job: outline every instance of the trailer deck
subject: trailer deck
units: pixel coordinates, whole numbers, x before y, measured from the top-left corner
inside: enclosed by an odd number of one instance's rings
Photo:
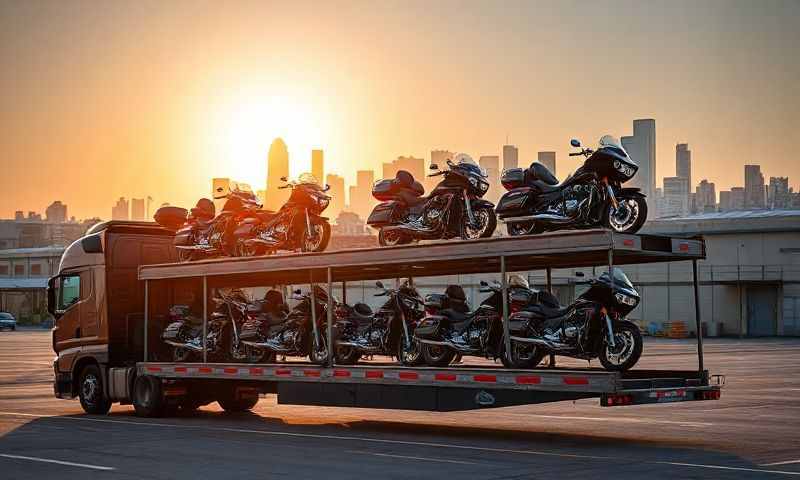
[[[444,368],[405,367],[394,364],[366,363],[355,366],[335,366],[331,354],[327,366],[296,362],[270,364],[178,363],[149,361],[146,340],[144,361],[137,364],[137,374],[161,378],[178,395],[184,386],[201,381],[228,382],[236,380],[245,388],[278,394],[278,403],[446,411],[538,403],[599,397],[601,405],[608,406],[719,399],[721,381],[711,382],[702,360],[702,337],[698,335],[698,369],[690,371],[662,370],[634,370],[623,373],[594,369],[543,368],[520,370],[467,365]],[[330,290],[334,282],[352,281],[461,274],[500,273],[504,288],[506,274],[511,271],[546,270],[550,289],[551,269],[605,265],[609,266],[676,261],[692,261],[695,273],[695,296],[697,292],[696,261],[705,258],[705,245],[702,239],[612,233],[606,229],[554,233],[532,236],[441,242],[420,245],[346,250],[332,252],[276,255],[266,257],[214,259],[189,263],[140,266],[139,279],[145,282],[145,301],[151,283],[190,278],[202,278],[204,293],[211,286],[241,287],[325,282]],[[332,308],[328,308],[328,346],[331,342]],[[696,301],[697,325],[700,333],[699,306]],[[502,324],[507,328],[507,310]],[[149,316],[146,308],[145,327]]]

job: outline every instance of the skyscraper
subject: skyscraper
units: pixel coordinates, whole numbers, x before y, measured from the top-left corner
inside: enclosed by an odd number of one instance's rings
[[[112,208],[112,212],[111,214],[112,220],[129,220],[129,206],[128,202],[124,197],[120,197],[116,204]]]
[[[446,168],[446,164],[447,160],[452,160],[456,153],[446,150],[431,150],[431,164],[435,164],[439,166],[440,170]],[[427,174],[424,181],[420,180],[422,182],[426,192],[430,192],[441,180],[441,177],[427,177]]]
[[[764,177],[760,170],[760,165],[745,165],[745,184],[744,191],[745,195],[744,204],[744,208],[749,209],[759,209],[765,207],[765,190]]]
[[[479,159],[479,164],[487,173],[489,184],[489,189],[485,195],[484,198],[496,204],[501,195],[500,176],[500,167],[499,169],[500,159],[498,155],[490,155],[488,156],[481,156]]]
[[[553,175],[557,177],[556,168],[556,153],[551,151],[545,151],[537,153],[537,161],[547,167]]]
[[[665,177],[663,180],[663,206],[659,209],[662,217],[682,217],[687,215],[689,210],[688,199],[688,184],[685,178],[677,177]]]
[[[319,182],[323,182],[324,176],[324,163],[323,150],[319,149],[313,149],[311,156],[311,173]]]
[[[145,200],[142,198],[133,198],[130,200],[131,216],[131,220],[138,221],[145,221]]]
[[[518,156],[519,152],[517,147],[513,145],[503,145],[503,170],[507,170],[513,168],[518,168]]]
[[[684,143],[676,145],[676,177],[685,178],[689,186],[692,186],[691,165],[691,152],[688,148],[688,144]]]
[[[55,201],[45,209],[46,221],[56,223],[62,223],[66,222],[67,218],[67,206],[60,201]]]
[[[699,213],[716,212],[716,197],[715,184],[704,179],[697,185],[695,197],[696,203],[696,208]]]
[[[288,198],[289,194],[289,189],[277,189],[283,184],[281,177],[289,177],[289,158],[287,146],[281,138],[276,138],[272,143],[269,150],[268,159],[268,175],[266,185],[265,209],[277,211],[285,202]]]
[[[328,174],[326,177],[326,182],[330,187],[327,193],[331,198],[330,203],[324,215],[330,218],[336,218],[340,212],[344,209],[345,203],[345,187],[344,178],[334,174]]]
[[[767,193],[768,193],[768,207],[772,209],[778,209],[789,208],[791,205],[791,195],[787,177],[770,177]]]
[[[349,209],[363,218],[367,218],[376,202],[372,195],[372,187],[374,183],[374,172],[371,170],[357,170],[356,185],[350,187],[349,205]]]
[[[633,135],[622,137],[621,140],[623,146],[633,161],[637,163],[639,169],[634,178],[627,183],[626,186],[642,188],[643,193],[650,198],[655,192],[656,177],[656,128],[654,119],[638,119],[633,121]]]

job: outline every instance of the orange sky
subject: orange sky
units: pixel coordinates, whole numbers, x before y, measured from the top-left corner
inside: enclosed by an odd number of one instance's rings
[[[668,1],[558,2],[391,2],[380,2],[153,2],[3,2],[0,6],[0,187],[4,191],[0,217],[12,217],[15,209],[41,211],[54,199],[68,203],[71,215],[108,217],[115,198],[153,196],[156,202],[189,203],[209,192],[211,176],[231,176],[263,188],[268,147],[274,137],[283,136],[289,145],[293,175],[308,169],[311,147],[325,149],[327,167],[354,181],[356,169],[369,168],[406,153],[427,158],[431,149],[442,148],[474,155],[499,154],[506,137],[519,146],[521,161],[530,162],[538,150],[557,150],[560,177],[574,169],[578,161],[565,156],[572,136],[592,144],[603,134],[628,135],[634,118],[657,119],[658,178],[674,174],[674,143],[688,141],[693,152],[694,179],[710,178],[721,189],[743,184],[743,163],[760,163],[766,176],[786,175],[797,189],[800,165],[795,157],[796,119],[800,109],[800,66],[795,49],[800,43],[800,2]]]

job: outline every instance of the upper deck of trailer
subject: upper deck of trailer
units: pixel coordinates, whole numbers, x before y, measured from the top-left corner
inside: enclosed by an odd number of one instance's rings
[[[610,255],[614,265],[623,265],[705,259],[705,245],[702,238],[684,238],[664,236],[614,233],[610,230],[596,229],[592,230],[559,232],[531,236],[501,237],[464,241],[444,241],[427,244],[353,249],[316,253],[288,253],[269,256],[241,258],[221,258],[185,263],[146,265],[139,268],[139,280],[155,280],[200,277],[245,285],[295,284],[327,279],[329,269],[333,281],[351,281],[406,277],[421,277],[454,274],[499,273],[501,257],[505,263],[505,271],[522,271],[593,266],[608,264]]]

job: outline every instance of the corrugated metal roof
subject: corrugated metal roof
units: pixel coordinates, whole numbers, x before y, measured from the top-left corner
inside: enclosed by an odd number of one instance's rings
[[[43,289],[47,287],[48,278],[44,277],[38,278],[0,278],[0,290],[9,290],[32,289]]]

